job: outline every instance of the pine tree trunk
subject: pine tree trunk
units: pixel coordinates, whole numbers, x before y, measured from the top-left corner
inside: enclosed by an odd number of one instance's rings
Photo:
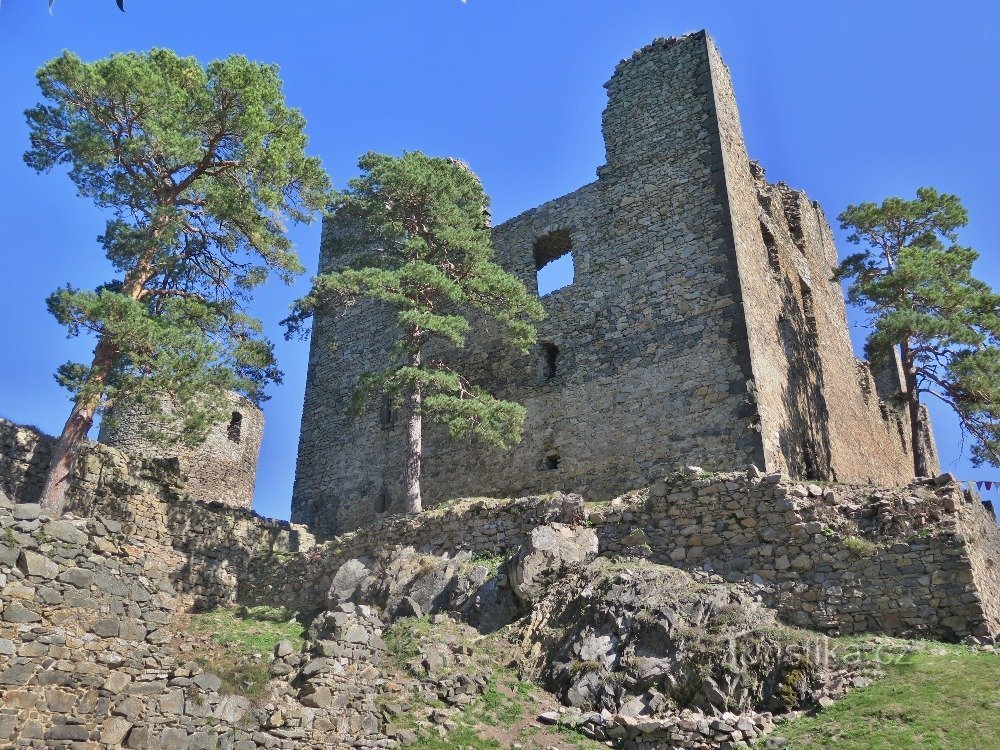
[[[920,404],[916,378],[916,371],[907,343],[903,342],[900,346],[906,392],[906,398],[910,424],[911,440],[915,476],[929,476],[929,471],[923,449],[922,438],[922,426],[920,416]]]
[[[101,400],[102,393],[116,355],[115,345],[105,335],[99,341],[95,349],[90,378],[85,388],[85,392],[78,397],[56,445],[41,494],[40,505],[56,515],[61,515],[65,507],[72,472],[78,457],[80,447],[93,424],[95,414]]]
[[[422,446],[422,416],[421,412],[422,394],[419,385],[414,384],[409,396],[409,414],[407,434],[407,451],[406,464],[404,472],[404,508],[406,513],[419,513],[422,509],[420,482]],[[410,367],[420,367],[420,354],[419,350],[410,357]]]

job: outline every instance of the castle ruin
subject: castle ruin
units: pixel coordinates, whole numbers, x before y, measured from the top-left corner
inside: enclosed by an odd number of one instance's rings
[[[497,260],[537,292],[536,272],[569,253],[574,267],[573,283],[542,298],[548,317],[539,327],[539,343],[528,357],[510,351],[488,329],[455,357],[473,381],[528,408],[524,440],[512,451],[500,452],[471,441],[450,442],[432,428],[425,437],[424,496],[431,503],[462,496],[503,496],[564,489],[602,500],[643,485],[682,462],[720,470],[753,465],[807,479],[900,486],[913,478],[913,461],[906,419],[892,397],[902,389],[899,369],[876,376],[852,351],[842,288],[831,276],[838,259],[833,234],[821,209],[802,192],[765,181],[764,172],[747,154],[729,72],[706,32],[655,41],[616,66],[602,120],[607,159],[594,182],[504,222],[493,230]],[[385,404],[352,416],[351,395],[360,374],[388,366],[394,321],[393,311],[368,303],[318,312],[314,325],[291,518],[326,534],[357,527],[398,506],[406,440],[403,425]],[[324,224],[320,272],[345,267],[361,249],[352,224],[334,215]],[[928,421],[925,446],[937,466]]]
[[[176,460],[187,490],[192,498],[219,502],[232,507],[250,510],[252,504],[260,449],[263,436],[264,418],[260,409],[246,398],[231,392],[227,396],[230,412],[229,416],[211,427],[204,441],[190,448],[181,444],[165,445],[151,438],[150,427],[152,420],[147,410],[130,403],[116,410],[113,429],[109,420],[103,421],[98,438],[101,443],[138,456]]]

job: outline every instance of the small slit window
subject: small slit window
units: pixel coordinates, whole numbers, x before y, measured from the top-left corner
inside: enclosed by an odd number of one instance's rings
[[[551,380],[556,376],[557,372],[559,352],[559,348],[554,343],[548,342],[542,342],[543,356],[543,376],[546,381]]]
[[[379,410],[379,420],[383,429],[390,430],[392,429],[394,421],[394,416],[393,405],[391,397],[387,395],[384,395]]]
[[[560,463],[560,454],[554,450],[549,450],[546,454],[544,461],[545,470],[550,471],[558,470]]]
[[[235,443],[241,442],[242,424],[243,418],[241,413],[234,411],[231,416],[227,430],[228,439]]]
[[[575,271],[570,233],[568,229],[560,229],[544,235],[536,240],[533,250],[536,269],[537,288],[539,296],[544,296],[572,284],[574,280]]]

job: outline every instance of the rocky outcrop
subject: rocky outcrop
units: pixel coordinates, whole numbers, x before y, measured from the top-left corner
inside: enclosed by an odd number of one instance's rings
[[[539,600],[553,583],[569,573],[577,571],[598,556],[599,541],[596,533],[591,528],[553,523],[537,527],[530,532],[525,544],[511,567],[510,578],[512,589],[521,601],[530,604]]]
[[[708,714],[762,712],[780,713],[803,708],[823,679],[829,650],[824,637],[780,626],[773,611],[765,608],[758,597],[745,588],[697,580],[685,571],[637,560],[614,561],[601,557],[574,576],[562,579],[549,590],[545,600],[523,632],[540,656],[540,672],[548,686],[569,704],[584,710],[653,718],[693,708]]]

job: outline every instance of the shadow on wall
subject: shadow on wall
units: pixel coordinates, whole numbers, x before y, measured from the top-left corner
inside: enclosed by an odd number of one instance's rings
[[[832,453],[829,429],[830,416],[825,396],[824,375],[821,359],[819,355],[816,322],[811,290],[800,278],[798,295],[791,279],[786,274],[782,279],[782,311],[778,320],[778,335],[785,357],[788,370],[787,385],[782,389],[781,396],[788,422],[779,431],[778,439],[781,450],[787,461],[787,469],[791,475],[803,479],[837,481],[832,465]]]
[[[237,605],[254,606],[262,604],[294,610],[301,610],[301,588],[310,588],[313,578],[308,569],[314,559],[308,552],[314,542],[313,537],[303,529],[294,528],[287,522],[264,518],[250,511],[235,509],[222,502],[208,502],[187,498],[166,504],[164,525],[174,550],[185,558],[172,576],[180,589],[192,596],[194,611]],[[289,585],[290,581],[301,582],[299,587]]]
[[[55,439],[33,425],[20,425],[0,417],[0,489],[11,498],[19,502],[37,503],[39,500],[51,457],[51,452]]]

